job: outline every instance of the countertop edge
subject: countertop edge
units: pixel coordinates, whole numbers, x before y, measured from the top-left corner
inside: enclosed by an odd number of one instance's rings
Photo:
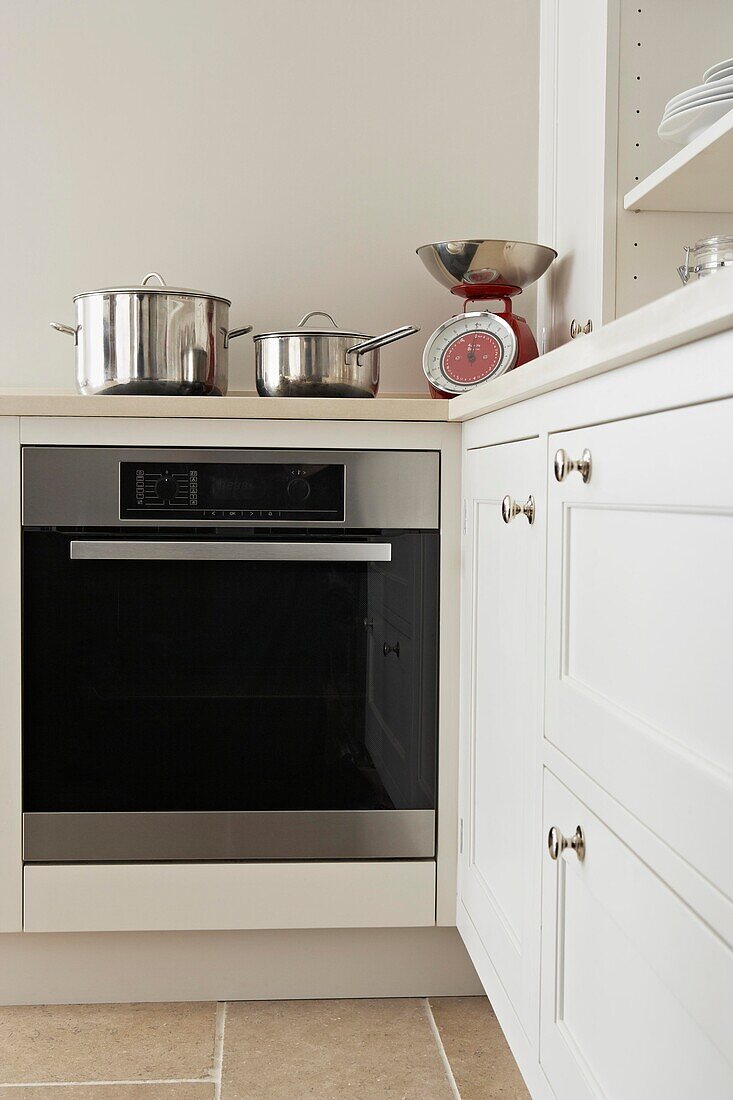
[[[670,350],[733,328],[733,271],[722,271],[697,283],[682,287],[655,301],[604,326],[594,333],[581,337],[547,353],[536,360],[451,401],[450,420],[456,422],[465,421]]]
[[[236,420],[277,420],[403,422],[446,423],[449,418],[448,402],[432,400],[427,396],[386,396],[368,400],[333,398],[264,398],[249,394],[220,397],[152,397],[136,395],[84,396],[77,393],[24,390],[0,390],[0,416],[36,416],[124,418],[152,418]]]

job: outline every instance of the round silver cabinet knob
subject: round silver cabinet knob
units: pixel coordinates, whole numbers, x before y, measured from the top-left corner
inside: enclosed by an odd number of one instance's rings
[[[581,458],[577,460],[571,459],[565,450],[561,448],[556,452],[554,462],[554,472],[556,481],[563,482],[571,472],[578,471],[581,475],[584,483],[588,483],[591,477],[592,469],[592,458],[591,453],[587,448],[583,450]]]
[[[517,502],[511,496],[507,495],[502,500],[501,510],[503,521],[507,524],[518,515],[524,515],[531,526],[534,522],[535,518],[535,502],[534,498],[531,494],[524,504]]]
[[[583,861],[586,849],[583,829],[578,825],[573,836],[569,838],[565,837],[559,829],[553,826],[549,831],[547,843],[550,856],[553,860],[557,860],[566,849],[574,851],[579,861]]]
[[[588,319],[585,324],[584,324],[573,318],[570,328],[570,335],[572,340],[583,334],[590,334],[593,330],[592,320]]]

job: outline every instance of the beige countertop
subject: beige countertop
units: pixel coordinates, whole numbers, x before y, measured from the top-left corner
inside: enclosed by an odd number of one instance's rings
[[[448,421],[450,401],[432,399],[427,395],[383,395],[375,399],[313,398],[262,398],[253,393],[233,394],[221,397],[84,396],[75,392],[22,389],[0,389],[0,415],[24,416],[97,417],[248,419],[272,419],[408,421]]]
[[[181,418],[302,420],[355,420],[431,422],[467,420],[721,332],[733,328],[733,271],[724,271],[699,282],[678,289],[648,305],[548,353],[533,362],[451,400],[434,400],[419,394],[385,394],[373,400],[259,398],[255,393],[233,394],[218,398],[205,397],[83,396],[76,393],[21,389],[0,389],[0,415],[19,416]]]

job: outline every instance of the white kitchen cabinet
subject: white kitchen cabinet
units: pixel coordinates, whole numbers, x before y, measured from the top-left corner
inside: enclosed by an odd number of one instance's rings
[[[554,247],[560,255],[539,287],[538,331],[549,349],[569,341],[573,320],[596,329],[615,316],[616,155],[620,0],[541,0],[538,241]]]
[[[559,483],[551,473],[548,501],[546,713],[545,737],[732,900],[733,862],[730,856],[730,824],[733,819],[733,696],[730,685],[733,644],[733,471],[732,401],[728,400],[552,435],[549,441],[549,461],[562,450],[575,461],[589,450],[593,464],[587,484],[576,469]]]
[[[464,688],[461,810],[462,824],[458,921],[480,976],[485,976],[489,960],[528,1038],[536,1033],[536,998],[539,937],[539,902],[537,793],[539,728],[539,642],[545,481],[543,448],[538,438],[468,451],[465,462],[466,530],[464,556]],[[523,511],[506,523],[502,516],[502,500],[506,493],[526,508],[528,500],[534,500],[533,524]]]
[[[461,811],[464,843],[459,859],[458,926],[534,1100],[675,1100],[695,1094],[719,1100],[733,1096],[733,863],[730,857],[730,823],[733,819],[733,694],[729,688],[733,633],[733,401],[728,378],[714,374],[731,350],[730,336],[669,353],[505,408],[464,425],[464,496],[466,500],[462,587]],[[500,502],[506,492],[522,503],[531,491],[538,503],[532,528],[520,514],[507,526],[501,521]],[[570,840],[581,825],[586,849],[582,862],[570,847],[553,863],[546,840],[552,825]]]
[[[554,826],[569,840],[580,825],[586,847],[582,862],[569,846],[554,863],[546,851],[543,875],[542,979],[540,1061],[556,1097],[567,1100],[687,1100],[695,1095],[710,1100],[729,1100],[733,1093],[733,952],[638,856],[550,772],[544,773],[544,834]]]

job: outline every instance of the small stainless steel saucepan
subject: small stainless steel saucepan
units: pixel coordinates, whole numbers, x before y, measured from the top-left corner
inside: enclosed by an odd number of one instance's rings
[[[256,384],[259,395],[268,397],[336,397],[369,398],[376,396],[379,384],[379,348],[418,332],[416,326],[405,326],[372,338],[358,332],[341,330],[331,315],[323,311],[313,311],[305,316],[294,330],[258,334],[254,337],[256,362]],[[314,316],[326,317],[333,325],[332,329],[306,328],[306,323]]]

